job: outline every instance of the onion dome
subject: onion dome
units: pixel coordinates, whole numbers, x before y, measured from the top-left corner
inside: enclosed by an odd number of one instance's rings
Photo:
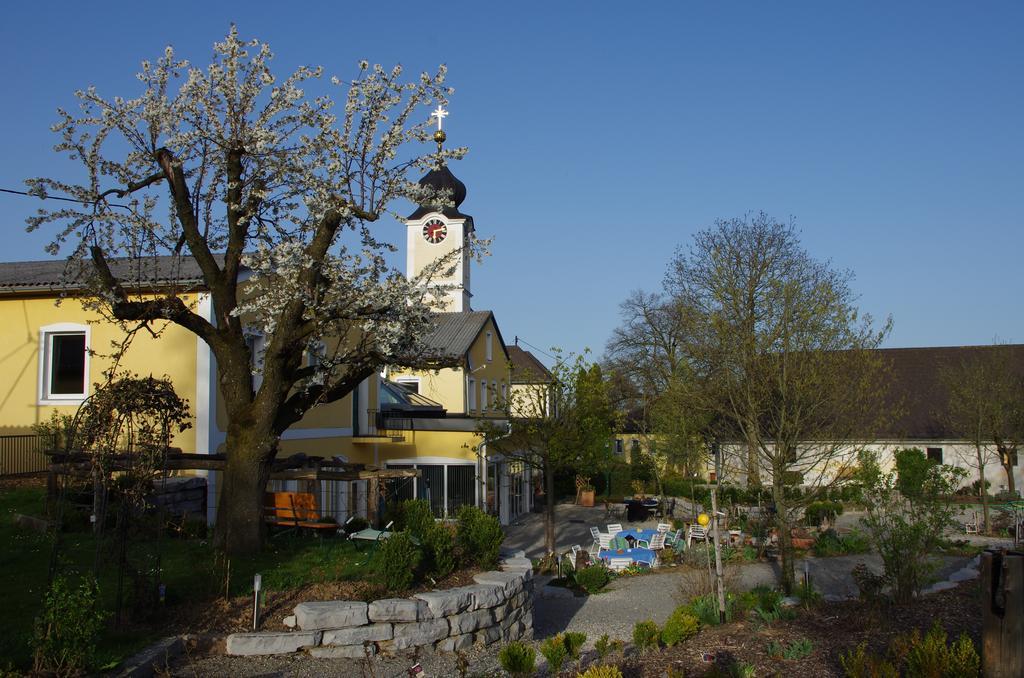
[[[445,163],[429,172],[418,181],[419,185],[429,188],[438,193],[443,192],[451,197],[454,205],[421,204],[415,212],[408,217],[409,220],[417,220],[430,213],[440,213],[448,219],[466,220],[467,232],[473,230],[473,221],[471,216],[461,213],[458,208],[466,198],[467,192],[465,184],[450,171]]]

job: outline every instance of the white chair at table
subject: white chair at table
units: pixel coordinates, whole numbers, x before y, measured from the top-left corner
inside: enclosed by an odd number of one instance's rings
[[[637,545],[653,550],[661,550],[665,548],[665,543],[666,537],[665,533],[660,532],[656,532],[649,540],[637,539]]]
[[[616,572],[624,570],[633,564],[633,559],[630,557],[610,557],[608,560],[608,568]]]
[[[665,523],[659,523],[657,526],[657,530],[658,532],[667,534],[671,528],[671,524]]]
[[[590,531],[592,538],[592,545],[590,550],[595,553],[599,546],[599,541],[601,533],[597,527],[591,527]]]
[[[623,528],[621,524],[607,524],[608,532],[612,537],[619,533],[623,531]]]
[[[706,542],[708,539],[708,534],[704,527],[698,524],[691,524],[687,533],[687,548],[689,548],[693,539],[700,539]]]
[[[600,551],[610,549],[611,547],[612,536],[605,533],[600,533],[598,541],[592,546],[590,553],[591,561],[596,562],[600,557]]]

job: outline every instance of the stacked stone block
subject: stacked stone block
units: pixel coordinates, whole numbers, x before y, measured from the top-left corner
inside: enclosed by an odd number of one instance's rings
[[[524,556],[503,560],[502,571],[485,572],[474,576],[475,584],[442,591],[421,593],[407,599],[384,599],[371,602],[333,601],[303,603],[295,607],[294,615],[286,620],[295,630],[287,632],[237,633],[227,638],[227,653],[233,655],[281,654],[304,650],[317,657],[359,658],[378,653],[395,654],[416,649],[449,652],[473,646],[533,638],[533,593],[532,564]]]

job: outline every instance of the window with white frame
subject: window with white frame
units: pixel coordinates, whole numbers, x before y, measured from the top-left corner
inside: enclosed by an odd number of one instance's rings
[[[407,390],[413,393],[420,393],[420,379],[417,377],[400,377],[393,380],[398,384]]]
[[[63,403],[83,400],[87,394],[89,374],[89,364],[88,355],[90,331],[87,325],[61,323],[40,328],[39,399],[41,403],[51,402]]]
[[[493,357],[493,337],[491,332],[486,332],[486,361],[492,361]]]
[[[481,411],[486,411],[488,407],[488,394],[487,381],[482,379],[481,384]]]
[[[467,408],[470,412],[476,409],[476,380],[472,378],[468,378],[468,387]]]
[[[507,383],[503,381],[501,384],[501,399],[503,407],[507,407],[508,403],[508,387]]]

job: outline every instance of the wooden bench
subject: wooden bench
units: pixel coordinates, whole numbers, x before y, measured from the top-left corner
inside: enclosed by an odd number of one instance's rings
[[[265,492],[265,500],[264,517],[268,526],[283,528],[287,531],[293,529],[306,530],[319,535],[338,531],[338,524],[331,522],[320,522],[321,517],[318,510],[314,494],[305,492],[281,492]]]

